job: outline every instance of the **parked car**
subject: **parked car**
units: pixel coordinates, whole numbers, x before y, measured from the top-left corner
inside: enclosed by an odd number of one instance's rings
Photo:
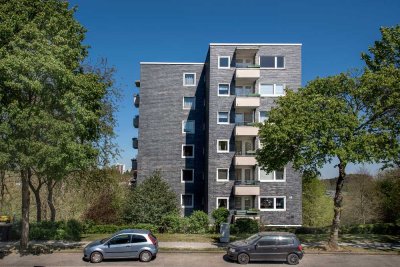
[[[227,254],[228,258],[241,264],[246,264],[250,261],[286,261],[291,265],[298,264],[304,253],[300,242],[295,234],[283,232],[260,232],[244,240],[233,242],[228,245]]]
[[[143,262],[149,262],[155,257],[158,252],[158,242],[156,237],[148,230],[129,229],[118,232],[107,238],[89,243],[83,250],[84,255],[83,259],[91,261],[93,263],[98,263],[105,259],[138,258]]]

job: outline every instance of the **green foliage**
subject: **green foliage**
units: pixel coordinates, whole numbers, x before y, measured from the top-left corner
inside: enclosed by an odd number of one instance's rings
[[[396,223],[400,225],[400,200],[399,202],[400,196],[400,168],[392,169],[380,174],[377,181],[377,185],[379,192],[380,210],[382,210],[382,216],[384,221],[390,223]]]
[[[356,225],[358,224],[341,227],[341,233],[346,234],[369,234],[388,235],[399,235],[400,233],[400,226],[396,225],[397,224],[383,223],[378,223],[376,224],[362,224]]]
[[[208,230],[209,224],[209,220],[208,216],[205,212],[201,211],[195,211],[188,217],[189,223],[188,232],[191,233],[202,234],[207,232]]]
[[[317,227],[326,226],[330,224],[333,216],[333,202],[331,198],[326,195],[326,187],[317,177],[313,176],[309,177],[303,175],[302,190],[302,203],[303,225],[307,227]]]
[[[136,224],[139,223],[151,223],[157,225],[161,225],[163,216],[167,214],[178,214],[178,204],[175,192],[169,187],[168,183],[162,180],[160,173],[156,172],[155,173],[136,186],[127,196],[123,211],[123,217],[126,223]]]
[[[154,233],[158,233],[158,227],[152,224],[144,224],[124,225],[116,225],[112,224],[100,225],[89,223],[85,225],[84,224],[84,228],[83,233],[88,234],[112,234],[119,231],[126,229],[142,229],[149,230]]]
[[[45,221],[30,224],[30,231],[29,235],[30,239],[37,240],[66,240],[79,241],[82,231],[82,225],[78,221],[74,220],[70,220],[66,222],[64,221],[55,222]]]
[[[215,227],[217,232],[219,232],[220,224],[222,223],[226,223],[229,216],[229,210],[225,208],[219,208],[212,211],[212,217],[214,220]]]
[[[248,218],[239,218],[241,219],[237,219],[233,225],[231,225],[231,233],[234,234],[241,234],[246,233],[251,234],[259,232],[259,229],[260,227],[258,222],[259,221]]]
[[[175,214],[167,214],[162,217],[160,228],[162,232],[171,233],[180,233],[185,232],[187,224],[187,223],[182,216]]]

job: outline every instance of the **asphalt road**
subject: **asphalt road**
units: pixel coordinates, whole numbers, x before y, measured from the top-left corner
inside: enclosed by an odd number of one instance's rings
[[[24,256],[17,254],[11,254],[0,260],[0,266],[10,266],[14,267],[23,266],[47,266],[116,266],[142,266],[151,267],[155,266],[170,267],[191,267],[204,266],[208,267],[227,266],[239,266],[238,264],[227,261],[222,253],[160,253],[156,259],[149,263],[143,263],[136,260],[120,260],[106,261],[99,264],[92,264],[82,260],[82,254],[76,253],[54,253],[52,254],[44,254],[37,256],[32,255]],[[396,255],[352,255],[342,254],[331,255],[324,254],[322,255],[310,254],[305,256],[298,266],[317,267],[322,267],[338,266],[343,267],[347,266],[352,267],[378,267],[391,266],[396,267],[400,266],[400,256]],[[276,267],[281,266],[290,266],[285,263],[258,262],[248,264],[249,267],[263,266],[264,267],[272,266]]]

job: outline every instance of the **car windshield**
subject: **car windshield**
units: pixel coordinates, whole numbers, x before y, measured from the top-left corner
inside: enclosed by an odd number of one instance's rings
[[[253,243],[257,238],[258,240],[259,235],[257,234],[255,234],[251,236],[246,239],[245,240],[246,243]]]
[[[113,236],[110,236],[101,240],[100,241],[101,244],[103,244]]]

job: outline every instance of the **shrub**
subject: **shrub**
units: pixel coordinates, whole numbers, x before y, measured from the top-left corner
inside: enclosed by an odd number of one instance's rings
[[[215,228],[217,232],[219,232],[220,224],[223,223],[227,222],[227,218],[229,217],[229,210],[225,208],[217,208],[219,209],[215,209],[212,213],[212,216],[215,222]]]
[[[78,221],[74,220],[70,220],[66,222],[62,221],[57,222],[45,221],[30,224],[30,230],[29,235],[30,239],[35,240],[68,240],[79,241],[82,231],[82,226]]]
[[[234,228],[237,232],[235,233],[247,233],[251,234],[259,232],[259,225],[258,221],[248,218],[239,218],[241,219],[237,219],[234,224]]]
[[[111,225],[91,225],[85,229],[84,233],[87,234],[112,234],[119,231],[126,229],[144,229],[149,230],[154,233],[158,233],[158,227],[152,224],[146,224],[126,225],[113,225],[109,224]]]
[[[209,224],[209,220],[208,216],[205,212],[201,211],[194,211],[188,219],[189,223],[188,228],[188,232],[191,233],[206,233],[208,229]]]
[[[161,222],[160,229],[162,232],[171,233],[180,233],[185,228],[184,226],[185,222],[184,222],[182,217],[176,214],[168,214],[164,216],[163,215]]]
[[[83,228],[81,223],[74,219],[72,219],[67,221],[65,230],[64,237],[68,240],[70,240],[79,241]]]

